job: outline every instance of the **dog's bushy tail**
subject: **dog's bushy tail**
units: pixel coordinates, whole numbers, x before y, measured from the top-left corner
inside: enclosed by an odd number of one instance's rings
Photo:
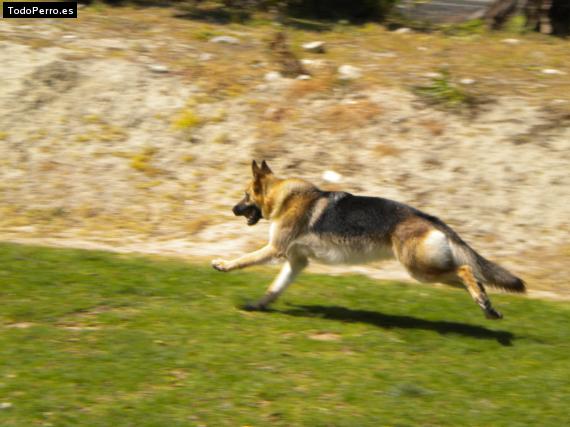
[[[524,281],[514,275],[504,268],[493,262],[488,260],[479,254],[463,241],[458,242],[456,241],[451,244],[455,261],[458,266],[468,264],[472,269],[476,279],[482,283],[514,293],[526,293],[526,286]]]

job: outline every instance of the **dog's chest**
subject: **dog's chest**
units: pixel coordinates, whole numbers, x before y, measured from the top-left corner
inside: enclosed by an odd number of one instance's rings
[[[391,247],[383,243],[369,239],[357,238],[348,238],[329,236],[324,237],[316,234],[309,234],[296,241],[295,244],[304,255],[316,261],[327,264],[359,264],[386,259],[393,258],[393,253]]]

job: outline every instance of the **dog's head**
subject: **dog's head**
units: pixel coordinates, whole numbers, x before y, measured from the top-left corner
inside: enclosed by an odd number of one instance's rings
[[[237,216],[245,216],[247,219],[247,224],[251,226],[256,224],[263,216],[263,210],[266,192],[267,192],[268,183],[273,175],[273,173],[265,161],[261,162],[261,168],[254,159],[252,163],[252,171],[253,177],[246,189],[244,198],[233,207],[233,213]]]

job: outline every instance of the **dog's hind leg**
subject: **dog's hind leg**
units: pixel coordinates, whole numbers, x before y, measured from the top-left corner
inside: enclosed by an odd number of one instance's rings
[[[307,258],[303,257],[291,257],[286,261],[277,277],[274,280],[267,290],[264,296],[256,303],[247,305],[245,309],[254,310],[261,310],[265,309],[278,298],[295,279],[302,270],[307,266],[308,262]]]
[[[468,265],[462,265],[457,270],[456,274],[462,281],[473,299],[481,308],[488,319],[499,319],[503,317],[502,314],[493,308],[484,288],[482,284],[478,282],[473,274],[472,268]]]

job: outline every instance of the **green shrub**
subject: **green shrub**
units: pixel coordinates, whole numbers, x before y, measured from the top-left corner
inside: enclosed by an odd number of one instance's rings
[[[423,86],[418,86],[414,88],[415,94],[424,100],[431,104],[446,107],[454,107],[467,106],[473,104],[473,96],[468,93],[463,89],[452,83],[450,73],[446,70],[440,70],[441,76],[435,77],[432,80],[430,84]]]

